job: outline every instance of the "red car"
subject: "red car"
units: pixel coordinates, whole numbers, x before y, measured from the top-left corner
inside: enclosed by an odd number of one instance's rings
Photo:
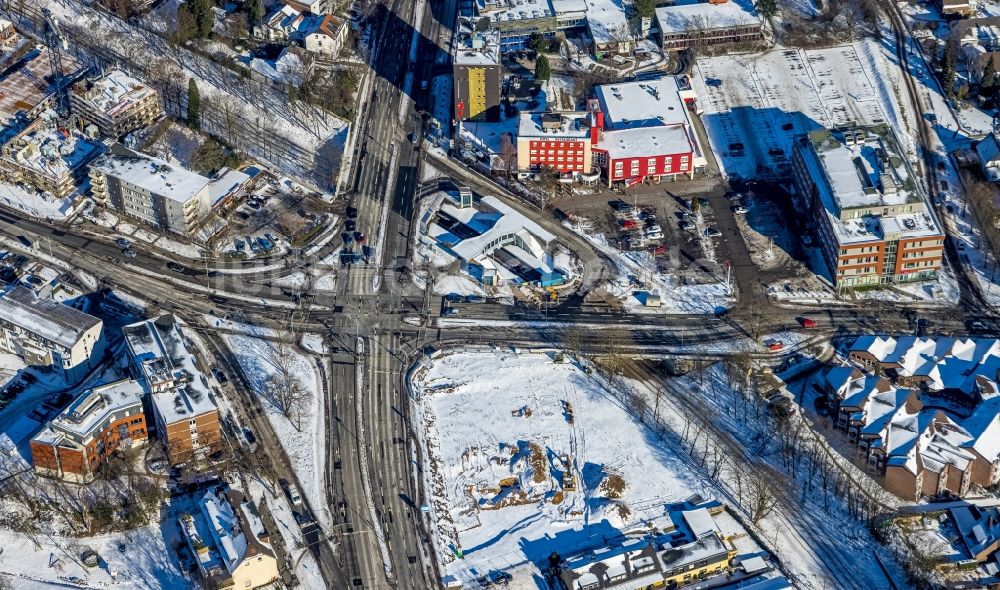
[[[636,221],[632,220],[625,220],[622,224],[623,228],[627,230],[634,229],[638,227],[638,223]]]
[[[807,329],[811,328],[815,328],[817,325],[816,321],[810,318],[806,317],[802,317],[800,320],[802,327]]]
[[[783,350],[784,344],[779,340],[770,340],[765,343],[770,351],[778,351]]]

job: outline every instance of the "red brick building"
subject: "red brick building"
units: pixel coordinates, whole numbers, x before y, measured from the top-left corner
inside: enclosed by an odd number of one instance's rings
[[[85,391],[31,439],[30,446],[33,464],[37,473],[83,483],[91,481],[96,471],[113,452],[121,448],[142,445],[148,437],[146,422],[142,404],[142,388],[136,381],[122,380]]]

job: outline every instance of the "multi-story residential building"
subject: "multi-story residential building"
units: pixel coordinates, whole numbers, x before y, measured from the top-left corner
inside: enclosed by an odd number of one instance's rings
[[[660,46],[666,50],[680,50],[695,47],[718,46],[728,44],[755,42],[763,40],[763,24],[751,2],[720,0],[710,0],[706,2],[682,2],[658,7],[655,14],[659,32]]]
[[[88,123],[96,125],[102,134],[109,137],[119,138],[132,131],[146,127],[164,115],[158,94],[155,89],[151,88],[120,70],[111,70],[103,76],[79,81],[71,88],[70,99],[74,114]]]
[[[565,175],[580,175],[591,174],[593,167],[592,147],[596,142],[597,124],[592,122],[600,118],[600,113],[574,112],[570,113],[521,113],[517,138],[517,170],[523,173],[536,172],[546,167],[550,167]]]
[[[85,137],[72,129],[59,126],[41,117],[18,131],[16,125],[0,137],[3,145],[0,155],[0,178],[10,183],[23,184],[58,199],[66,197],[76,191],[80,180],[85,176],[87,164],[103,152],[103,144]]]
[[[496,31],[476,31],[467,20],[461,18],[461,25],[456,38],[456,47],[453,61],[454,117],[456,121],[469,120],[500,121],[501,77],[500,51]]]
[[[209,179],[164,160],[128,149],[120,144],[115,144],[108,153],[94,161],[90,168],[92,195],[97,202],[127,216],[164,230],[188,236],[194,234],[211,210]]]
[[[631,54],[635,48],[635,36],[628,21],[623,3],[615,0],[588,0],[586,17],[588,31],[593,42],[593,52],[599,59],[607,53]]]
[[[891,129],[886,124],[874,127],[814,131],[795,142],[792,173],[803,204],[811,210],[821,246],[837,287],[877,286],[881,284],[933,280],[941,266],[944,236],[938,221]]]
[[[336,58],[340,53],[348,36],[349,28],[345,20],[331,15],[325,15],[314,19],[312,27],[303,32],[302,38],[303,48],[323,59],[330,60]]]
[[[519,0],[515,2],[508,0],[475,0],[476,10],[480,16],[487,16],[493,21],[495,30],[499,32],[500,49],[504,52],[525,50],[532,36],[537,34],[550,39],[557,29],[557,19],[549,0]]]
[[[143,444],[148,437],[141,396],[142,388],[133,380],[123,380],[86,390],[40,430],[30,441],[30,449],[34,468],[38,473],[82,483],[92,481],[96,471],[115,450]]]
[[[1000,388],[996,385],[1000,371],[1000,341],[993,339],[931,338],[866,336],[857,339],[848,349],[849,360],[858,366],[832,367],[825,373],[822,383],[825,399],[838,428],[845,432],[865,458],[870,469],[885,476],[885,487],[908,501],[949,492],[958,495],[966,495],[972,486],[990,488],[1000,482]],[[957,409],[964,405],[973,408],[949,415],[935,408],[941,402],[925,405],[925,399],[951,398],[946,405]],[[878,375],[863,371],[878,371]]]
[[[27,365],[48,366],[63,373],[68,383],[75,383],[98,365],[103,354],[104,344],[102,337],[103,323],[100,319],[48,298],[39,298],[30,290],[22,286],[6,287],[0,297],[0,350],[19,356]]]
[[[697,97],[684,78],[665,77],[645,82],[631,82],[602,85],[595,88],[596,99],[588,105],[591,112],[601,111],[597,117],[598,130],[593,148],[595,164],[603,170],[609,186],[618,183],[628,186],[648,180],[658,181],[664,177],[674,178],[680,175],[693,176],[694,172],[705,167],[707,162],[691,121],[691,113],[697,111]]]
[[[178,521],[183,537],[197,564],[199,574],[209,588],[255,589],[275,583],[279,575],[275,552],[270,542],[270,536],[256,507],[242,492],[224,488],[220,486],[207,491],[199,501],[197,512],[180,514]]]
[[[221,448],[221,433],[218,408],[207,382],[205,374],[199,367],[195,355],[188,349],[180,329],[172,315],[165,315],[153,320],[147,320],[126,326],[123,329],[135,378],[147,394],[147,408],[158,436],[164,442],[169,460],[173,464],[202,459]]]

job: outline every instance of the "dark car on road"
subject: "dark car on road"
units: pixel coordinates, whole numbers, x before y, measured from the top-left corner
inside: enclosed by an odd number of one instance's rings
[[[185,273],[185,268],[179,264],[172,262],[167,263],[167,268],[173,272],[180,273]]]

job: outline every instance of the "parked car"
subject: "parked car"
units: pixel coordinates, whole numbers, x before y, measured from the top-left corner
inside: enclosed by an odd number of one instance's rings
[[[168,262],[167,267],[170,271],[178,273],[182,273],[186,270],[184,267],[174,262]]]
[[[129,248],[130,244],[128,240],[123,237],[120,237],[115,240],[116,245],[123,249]]]
[[[355,232],[355,240],[358,244],[362,244],[364,243],[366,239],[366,235],[362,232],[358,231],[359,232]]]
[[[716,229],[712,227],[709,227],[704,230],[704,237],[717,237],[721,236],[721,232]]]
[[[345,223],[345,230],[349,232],[352,232],[356,230],[356,221],[353,219],[348,219]]]
[[[133,250],[129,248],[127,248],[122,251],[122,254],[127,258],[135,258],[138,254]]]
[[[302,509],[302,497],[297,487],[293,484],[288,484],[287,488],[288,492],[289,500],[293,509],[300,510]]]
[[[252,446],[256,444],[257,440],[255,435],[250,428],[245,426],[242,430],[244,437],[248,444]]]
[[[449,302],[461,302],[465,299],[463,295],[456,293],[449,293],[445,296],[445,300]]]
[[[803,328],[808,328],[806,329],[815,328],[817,325],[816,321],[810,318],[806,317],[800,317],[799,320]]]
[[[736,205],[736,206],[731,207],[732,211],[737,214],[744,214],[748,213],[748,209],[744,206],[740,205]]]
[[[346,209],[346,217],[349,219],[355,219],[358,214],[357,208],[349,205]]]
[[[784,345],[782,341],[775,339],[765,341],[765,344],[770,351],[780,351],[784,349]]]
[[[684,230],[693,230],[697,227],[696,226],[694,222],[689,220],[683,220],[680,225],[681,229]]]
[[[661,230],[651,231],[647,230],[645,233],[646,238],[651,240],[662,239],[663,235]]]

